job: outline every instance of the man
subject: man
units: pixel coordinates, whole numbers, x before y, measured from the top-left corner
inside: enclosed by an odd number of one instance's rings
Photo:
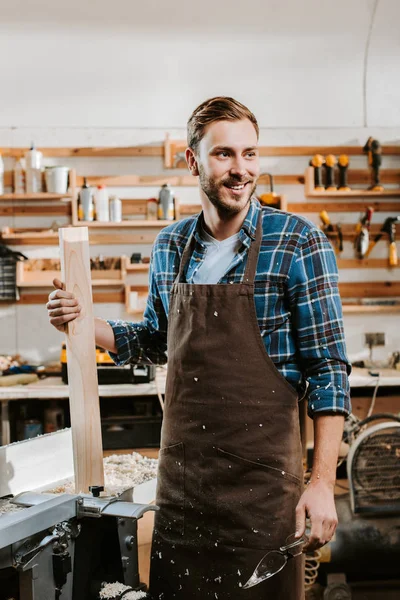
[[[311,522],[308,550],[316,549],[330,540],[337,524],[333,490],[344,417],[350,411],[348,377],[350,370],[345,350],[336,264],[332,248],[323,233],[304,218],[261,206],[253,196],[259,174],[258,127],[255,117],[247,108],[232,98],[216,97],[201,104],[189,119],[186,158],[191,175],[198,177],[202,213],[171,225],[160,232],[152,251],[149,296],[143,323],[96,321],[96,343],[109,350],[115,362],[166,363],[168,354],[168,372],[159,466],[156,521],[153,541],[150,590],[156,600],[204,598],[299,600],[304,597],[302,557],[291,559],[282,571],[260,585],[245,590],[243,586],[264,554],[283,546],[289,535],[303,535],[307,515]],[[311,481],[304,491],[297,402],[307,384],[309,413],[314,419],[315,441]],[[71,294],[58,289],[50,294],[48,306],[51,324],[59,328],[79,315],[79,306]]]

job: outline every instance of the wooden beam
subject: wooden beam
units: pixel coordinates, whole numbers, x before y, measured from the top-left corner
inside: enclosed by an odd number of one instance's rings
[[[362,259],[346,259],[338,258],[337,262],[339,269],[373,269],[377,268],[390,269],[395,269],[400,267],[400,264],[395,267],[389,267],[389,259],[368,258]]]
[[[88,232],[87,228],[59,228],[60,241],[61,277],[66,290],[74,293],[82,307],[81,315],[75,320],[67,325],[66,337],[69,390],[76,493],[89,492],[89,486],[104,486],[104,477],[100,413],[95,348],[95,335],[91,283]]]
[[[302,156],[310,158],[316,154],[321,154],[324,156],[331,154],[337,155],[346,154],[349,156],[366,156],[362,146],[290,146],[266,146],[260,145],[259,152],[260,157],[266,157],[277,156],[281,157]],[[171,140],[168,134],[164,146],[164,163],[166,168],[181,168],[185,166],[184,160],[175,164],[176,154],[183,152],[187,146],[186,140]],[[384,145],[382,149],[383,155],[400,155],[400,145]]]
[[[66,203],[54,204],[49,206],[39,205],[30,205],[30,206],[14,204],[7,206],[5,206],[0,203],[0,216],[42,216],[46,215],[53,216],[71,216],[71,203]]]
[[[339,290],[342,298],[375,298],[380,297],[384,298],[389,297],[395,297],[400,296],[400,282],[384,281],[380,282],[361,282],[339,283]]]
[[[64,158],[73,157],[91,157],[95,158],[102,157],[130,157],[145,156],[150,157],[159,156],[163,156],[164,150],[162,145],[138,145],[140,146],[124,147],[52,147],[39,148],[43,156]],[[28,148],[9,148],[0,149],[0,154],[7,157],[18,158],[30,149]]]
[[[352,212],[353,213],[364,212],[368,207],[372,207],[375,212],[393,212],[400,211],[400,201],[389,202],[364,201],[353,201],[349,202],[348,200],[343,202],[332,201],[318,202],[303,202],[299,203],[293,202],[288,203],[287,208],[288,212],[297,213],[319,213],[325,209],[329,214],[334,213]]]
[[[112,303],[123,304],[125,299],[125,292],[123,287],[119,290],[112,289],[108,291],[104,289],[100,291],[96,290],[93,291],[93,304]],[[17,304],[26,305],[45,305],[48,300],[48,293],[42,292],[36,292],[32,293],[21,291],[20,294],[20,298]]]

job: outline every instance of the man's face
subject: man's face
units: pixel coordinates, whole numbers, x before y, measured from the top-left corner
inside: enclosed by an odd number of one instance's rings
[[[256,182],[260,172],[257,133],[251,121],[247,119],[235,121],[219,121],[211,124],[206,128],[204,136],[200,142],[196,156],[200,185],[203,191],[213,205],[223,214],[237,214],[246,208],[256,188]]]

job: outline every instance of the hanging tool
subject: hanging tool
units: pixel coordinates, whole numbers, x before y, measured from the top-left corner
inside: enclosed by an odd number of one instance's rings
[[[382,149],[381,145],[379,141],[371,137],[369,137],[363,149],[364,151],[368,153],[368,162],[370,166],[371,170],[371,185],[369,188],[371,191],[380,192],[384,190],[383,186],[380,183],[380,169],[382,162]]]
[[[332,154],[325,157],[325,171],[326,175],[325,184],[326,191],[336,191],[337,189],[335,182],[335,174],[334,170],[337,163],[336,157]]]
[[[261,194],[258,198],[261,204],[265,206],[270,206],[280,208],[280,196],[274,192],[274,188],[273,177],[271,173],[265,173],[264,175],[268,176],[270,189],[269,193]]]
[[[357,258],[362,259],[366,256],[369,246],[369,233],[371,221],[374,210],[372,207],[367,207],[365,214],[361,218],[359,222],[356,227],[356,235],[354,245],[356,252]]]
[[[315,154],[312,158],[309,163],[310,166],[314,167],[314,191],[324,191],[324,187],[322,181],[322,166],[324,165],[325,161],[324,157],[320,154]]]
[[[339,179],[339,191],[349,191],[350,189],[347,182],[347,176],[349,164],[349,158],[346,154],[341,154],[338,159]]]
[[[335,225],[331,223],[329,216],[326,210],[322,210],[319,216],[323,224],[323,230],[326,234],[333,233],[337,234],[334,244],[335,250],[336,255],[340,254],[343,250],[343,234],[341,226],[339,223],[335,224]]]
[[[368,257],[376,244],[382,237],[386,233],[389,237],[389,266],[397,266],[398,262],[398,259],[396,243],[396,223],[400,222],[400,215],[395,217],[390,217],[385,220],[381,229],[374,239],[369,245],[367,252],[365,256]]]

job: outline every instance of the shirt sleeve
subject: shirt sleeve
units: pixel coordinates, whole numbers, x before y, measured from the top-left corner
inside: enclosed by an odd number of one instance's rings
[[[297,341],[298,359],[308,385],[307,393],[308,399],[308,413],[312,418],[315,413],[328,413],[348,415],[351,410],[349,378],[351,367],[347,357],[344,334],[341,302],[338,287],[338,272],[335,255],[329,241],[323,232],[313,228],[308,232],[306,241],[298,248],[289,271],[288,292],[294,332]]]
[[[139,364],[150,364],[161,365],[167,363],[167,318],[162,300],[160,296],[154,272],[153,252],[149,272],[149,292],[146,306],[142,321],[136,323],[119,320],[115,321],[108,321],[113,330],[117,349],[117,353],[108,353],[116,365],[123,365],[128,363]]]

